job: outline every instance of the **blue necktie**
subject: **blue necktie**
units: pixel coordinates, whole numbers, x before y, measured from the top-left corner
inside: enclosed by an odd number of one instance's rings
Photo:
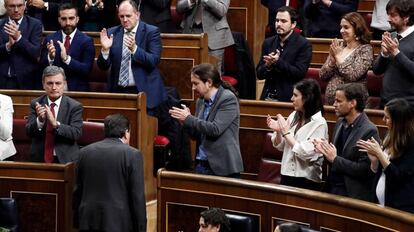
[[[118,84],[123,87],[127,87],[129,83],[129,64],[131,57],[131,53],[128,47],[127,48],[123,42],[122,56],[121,59],[121,65],[120,69],[119,82]],[[129,36],[130,32],[126,32],[124,35],[124,41],[126,36]]]

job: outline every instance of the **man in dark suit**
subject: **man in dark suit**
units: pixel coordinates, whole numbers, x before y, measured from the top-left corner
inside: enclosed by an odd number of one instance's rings
[[[59,7],[59,16],[58,20],[61,27],[61,30],[47,36],[44,42],[41,57],[41,62],[45,65],[53,65],[61,67],[65,70],[67,82],[68,91],[89,91],[88,77],[93,65],[95,54],[95,50],[92,38],[81,32],[77,28],[77,24],[79,20],[77,12],[77,8],[69,3],[65,3]]]
[[[175,25],[173,23],[171,13],[171,0],[141,0],[140,7],[141,16],[141,20],[147,23],[158,27],[161,33],[173,33],[177,32]]]
[[[76,151],[80,150],[76,142],[81,135],[82,123],[82,116],[83,108],[81,104],[75,100],[67,96],[63,95],[64,88],[66,84],[65,72],[62,68],[55,66],[48,66],[43,70],[42,82],[46,94],[35,99],[31,102],[30,111],[26,125],[26,132],[28,136],[32,138],[31,153],[31,160],[35,162],[62,163],[77,161]]]
[[[102,47],[102,51],[97,60],[98,67],[104,70],[111,68],[111,72],[107,87],[110,92],[133,93],[144,92],[147,96],[147,108],[150,115],[157,115],[157,107],[167,99],[166,91],[157,66],[160,60],[161,52],[161,38],[158,28],[145,23],[139,20],[140,12],[138,11],[137,4],[132,0],[126,0],[120,3],[118,10],[118,16],[122,25],[107,29],[103,29],[100,36]]]
[[[80,159],[78,165],[76,187],[74,194],[75,227],[79,228],[80,231],[108,231],[131,232],[146,232],[146,204],[144,190],[143,158],[140,151],[129,146],[130,132],[130,124],[128,118],[122,115],[108,115],[104,120],[105,134],[105,139],[82,148],[79,152]]]
[[[268,100],[290,102],[293,90],[293,85],[304,78],[311,61],[312,53],[312,48],[310,42],[305,38],[294,31],[297,21],[297,15],[295,10],[289,7],[283,6],[277,10],[276,19],[275,23],[277,35],[266,39],[263,43],[262,48],[262,55],[256,69],[258,79],[265,79],[264,87],[260,99],[263,100]]]
[[[27,3],[27,14],[35,18],[36,18],[42,22],[44,27],[44,30],[49,31],[55,31],[59,29],[59,25],[57,21],[58,11],[60,5],[64,3],[69,3],[72,1],[68,0],[52,0],[45,2],[47,1],[39,0],[28,0]]]
[[[37,89],[40,85],[40,79],[36,75],[40,67],[37,62],[40,53],[40,49],[42,26],[38,20],[24,15],[25,5],[24,0],[6,0],[5,5],[7,12],[7,17],[4,17],[0,22],[0,88],[5,89]]]
[[[330,143],[326,140],[319,140],[315,141],[315,149],[324,155],[330,166],[330,170],[325,190],[331,193],[368,201],[374,201],[374,195],[371,190],[374,178],[374,175],[370,169],[370,161],[366,153],[359,150],[355,143],[360,139],[365,140],[374,138],[379,142],[379,136],[377,128],[369,119],[367,115],[363,112],[366,100],[364,87],[358,83],[350,83],[342,85],[337,88],[334,105],[336,114],[339,117],[336,123],[333,136],[332,143]]]

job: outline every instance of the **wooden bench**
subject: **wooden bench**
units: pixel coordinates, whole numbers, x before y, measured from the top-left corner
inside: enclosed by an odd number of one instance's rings
[[[378,232],[401,231],[414,231],[414,215],[390,208],[367,202],[320,192],[273,184],[270,184],[247,180],[186,173],[180,173],[161,170],[158,173],[158,210],[157,214],[159,231],[197,231],[200,212],[209,207],[218,207],[230,212],[234,212],[238,214],[245,214],[257,218],[260,223],[260,231],[273,231],[277,224],[284,222],[293,222],[317,231],[348,231],[359,232],[374,231]]]
[[[146,198],[147,201],[154,200],[156,196],[156,181],[153,175],[153,140],[157,132],[157,119],[147,115],[146,108],[146,99],[145,94],[141,93],[137,94],[124,94],[102,93],[68,92],[66,94],[82,103],[84,108],[83,117],[83,121],[102,122],[107,115],[119,113],[128,117],[131,124],[131,134],[130,145],[134,147],[138,148],[142,151],[144,158],[144,171]],[[29,112],[29,107],[31,100],[43,94],[43,91],[13,90],[0,90],[0,93],[10,96],[13,101],[14,111],[14,118],[25,118]]]

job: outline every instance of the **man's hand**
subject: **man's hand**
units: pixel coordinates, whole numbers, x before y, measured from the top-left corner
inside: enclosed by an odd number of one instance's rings
[[[57,121],[54,114],[51,111],[49,106],[45,105],[44,107],[46,111],[46,116],[49,122],[50,122],[54,129],[55,128],[57,127]]]
[[[399,42],[397,38],[392,38],[390,33],[385,31],[382,37],[381,47],[385,46],[384,47],[386,51],[387,49],[389,55],[395,56],[400,52],[398,46],[399,48]]]
[[[38,102],[36,102],[35,107],[37,116],[40,122],[44,122],[46,118],[46,109],[43,105],[42,107]]]
[[[45,7],[45,2],[42,0],[29,0],[28,3],[29,6],[31,6],[35,7],[39,9],[44,9]]]
[[[314,139],[313,142],[315,148],[315,152],[317,152],[323,154],[327,160],[332,164],[337,155],[337,151],[335,146],[331,143],[329,143],[327,139],[322,138],[320,139]]]
[[[57,41],[58,44],[60,48],[60,52],[61,50],[60,55],[63,62],[64,60],[64,62],[68,59],[68,55],[66,49],[64,45],[65,44],[60,41]]]
[[[265,61],[265,65],[268,67],[272,66],[274,64],[279,60],[280,54],[279,50],[276,50],[276,52],[271,52],[270,54],[263,56],[263,60]]]
[[[113,35],[110,36],[110,38],[107,34],[107,32],[106,28],[103,28],[100,33],[100,40],[102,47],[102,51],[105,52],[109,52],[109,50],[111,47],[113,43]]]
[[[125,36],[124,37],[124,45],[129,48],[129,51],[130,49],[131,53],[133,53],[137,45],[136,46],[135,40],[135,36],[134,34],[130,34]]]
[[[16,41],[12,38],[14,37],[9,36],[9,40],[6,44],[6,46],[7,50],[11,50],[12,47],[15,43]]]
[[[11,37],[16,41],[20,37],[21,33],[18,28],[17,24],[13,21],[9,22],[4,25],[4,31]]]
[[[51,41],[47,42],[47,45],[48,55],[50,59],[50,60],[54,60],[55,59],[56,51],[55,47],[53,43],[53,40],[49,40]]]
[[[182,109],[177,107],[171,107],[173,108],[169,110],[170,116],[176,119],[181,123],[183,123],[186,118],[190,115],[191,115],[190,109],[184,105],[181,106],[183,107]]]

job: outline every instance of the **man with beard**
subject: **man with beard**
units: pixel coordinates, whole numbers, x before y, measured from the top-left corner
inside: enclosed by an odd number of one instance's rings
[[[311,61],[312,49],[310,42],[305,38],[294,31],[297,21],[297,15],[295,10],[284,5],[277,10],[275,26],[277,35],[266,39],[263,43],[262,48],[262,57],[256,69],[258,79],[265,79],[265,84],[261,96],[261,100],[285,101],[290,101],[293,90],[293,85],[304,78]]]
[[[92,38],[81,32],[77,28],[77,26],[79,19],[76,7],[69,3],[66,3],[60,6],[58,19],[61,29],[52,34],[48,35],[44,41],[41,57],[41,61],[45,66],[49,65],[53,65],[64,68],[67,79],[68,90],[73,91],[88,91],[89,87],[87,78],[92,68],[95,54],[95,50]]]
[[[374,201],[374,195],[371,191],[374,175],[370,168],[370,161],[366,153],[359,150],[355,143],[360,139],[365,140],[373,138],[379,141],[379,137],[377,128],[369,119],[364,110],[366,100],[365,89],[361,83],[348,83],[337,87],[336,92],[334,106],[336,115],[339,117],[336,123],[333,135],[332,143],[324,139],[320,139],[314,140],[315,150],[324,155],[330,166],[327,183],[325,185],[325,191],[335,194],[368,201]]]
[[[384,105],[390,100],[396,98],[405,98],[414,97],[414,86],[413,82],[414,78],[414,50],[412,45],[414,42],[414,1],[410,0],[390,0],[387,5],[386,8],[390,25],[397,31],[393,33],[385,32],[382,37],[381,46],[381,53],[374,62],[373,67],[374,73],[378,75],[384,74],[381,97],[381,104]]]

